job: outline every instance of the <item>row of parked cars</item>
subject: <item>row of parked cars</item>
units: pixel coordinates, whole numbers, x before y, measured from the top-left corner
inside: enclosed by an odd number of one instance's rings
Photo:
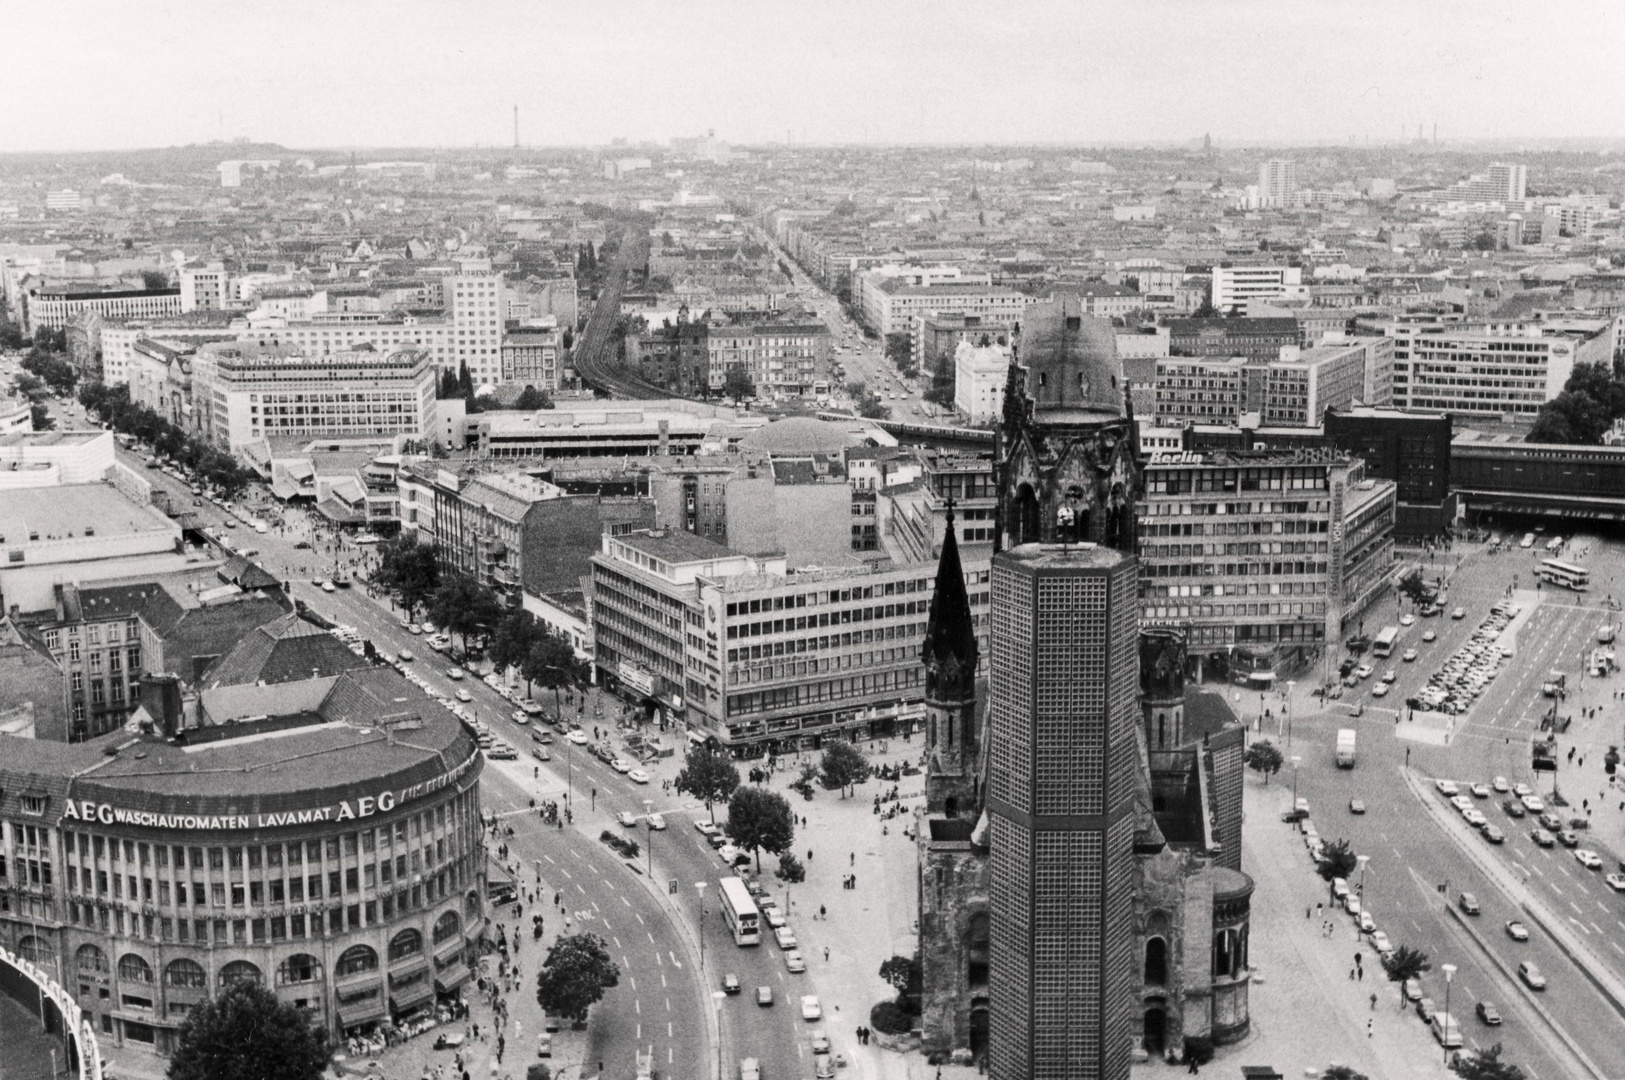
[[[1496,605],[1467,642],[1450,655],[1440,669],[1429,677],[1426,687],[1417,694],[1418,703],[1427,708],[1453,715],[1464,714],[1501,671],[1502,663],[1513,656],[1513,649],[1498,644],[1502,634],[1521,609],[1517,604],[1505,601]]]

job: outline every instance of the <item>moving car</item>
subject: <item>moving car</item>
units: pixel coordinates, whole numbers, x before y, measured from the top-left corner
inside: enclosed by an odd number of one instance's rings
[[[774,928],[774,935],[775,941],[780,948],[786,950],[796,948],[798,943],[792,929],[786,925]]]
[[[1529,934],[1526,926],[1519,920],[1514,919],[1508,921],[1505,925],[1505,930],[1508,936],[1515,941],[1526,943],[1529,939]]]
[[[769,986],[759,986],[756,992],[756,1001],[759,1006],[772,1006],[774,1002],[772,988]]]
[[[648,817],[648,826],[651,830],[662,831],[667,828],[667,824],[662,814],[658,813],[651,813]]]
[[[628,774],[634,769],[634,764],[630,761],[624,758],[616,756],[610,763],[612,767],[618,772],[624,774]]]
[[[761,1080],[761,1076],[758,1058],[740,1058],[739,1067],[739,1074],[740,1080]]]
[[[1530,989],[1539,991],[1546,989],[1546,979],[1535,963],[1531,961],[1521,961],[1518,966],[1517,972],[1519,977]]]
[[[1482,783],[1474,783],[1470,785],[1470,792],[1475,798],[1486,799],[1490,797],[1490,791],[1488,787]]]
[[[1481,1000],[1476,1007],[1476,1013],[1481,1022],[1490,1026],[1501,1026],[1502,1018],[1497,1008],[1492,1002]]]
[[[708,836],[715,835],[719,830],[715,824],[709,821],[701,820],[694,822],[695,829],[703,835]]]
[[[1603,862],[1596,852],[1581,847],[1573,851],[1574,858],[1588,869],[1599,870]]]
[[[458,688],[454,692],[455,698],[461,702],[468,703],[472,701],[472,697],[466,689]]]
[[[741,989],[740,981],[737,975],[732,973],[728,973],[723,976],[722,983],[722,988],[724,992],[731,995],[740,993]]]
[[[617,821],[623,826],[629,828],[636,825],[637,819],[630,811],[621,811],[616,816]]]
[[[1361,815],[1366,813],[1366,806],[1363,800],[1358,798],[1350,798],[1349,807],[1351,814]]]
[[[1476,915],[1480,914],[1480,906],[1474,894],[1469,892],[1462,892],[1459,897],[1458,904],[1461,910],[1465,913],[1471,915]]]
[[[1625,892],[1625,873],[1609,873],[1604,879],[1609,886],[1617,892]]]
[[[1522,818],[1526,816],[1527,811],[1521,802],[1514,799],[1507,799],[1501,804],[1503,810],[1509,817],[1516,818]]]
[[[799,950],[792,949],[785,952],[784,957],[787,970],[792,973],[804,973],[806,969],[806,964]]]
[[[465,678],[465,674],[460,667],[453,666],[445,669],[445,676],[452,681],[460,681]]]
[[[801,999],[801,1015],[805,1020],[814,1021],[822,1018],[822,1012],[819,1000],[816,995],[803,995]]]
[[[1487,824],[1481,830],[1486,840],[1493,844],[1503,844],[1506,838],[1504,832],[1496,826],[1492,824]]]
[[[588,735],[580,729],[574,729],[566,735],[566,739],[570,742],[576,745],[586,745],[589,741]]]
[[[1415,649],[1407,649],[1402,655],[1402,661],[1407,662],[1414,662],[1417,658],[1417,653]]]
[[[1531,839],[1539,846],[1545,848],[1550,848],[1554,846],[1556,842],[1552,834],[1541,828],[1537,828],[1530,833]]]
[[[650,780],[649,774],[640,769],[634,768],[626,772],[630,779],[639,784],[648,784]]]

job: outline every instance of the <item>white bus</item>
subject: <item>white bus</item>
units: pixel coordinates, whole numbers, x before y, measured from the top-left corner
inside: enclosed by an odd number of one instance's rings
[[[1372,645],[1372,652],[1375,657],[1385,658],[1391,656],[1399,631],[1397,626],[1390,625],[1383,628],[1375,638]]]
[[[1589,571],[1582,567],[1556,559],[1546,559],[1541,561],[1535,572],[1536,577],[1558,586],[1577,592],[1585,591],[1589,584]]]
[[[738,945],[743,946],[752,946],[760,943],[761,921],[760,913],[743,881],[738,876],[720,879],[721,906],[723,915]]]

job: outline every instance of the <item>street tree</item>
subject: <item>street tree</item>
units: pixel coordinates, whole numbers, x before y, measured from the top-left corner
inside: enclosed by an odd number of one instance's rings
[[[586,686],[590,675],[587,663],[576,656],[573,645],[560,633],[545,625],[538,623],[528,652],[521,666],[521,673],[527,681],[527,697],[533,684],[553,691],[555,698],[555,717],[562,717],[561,690]]]
[[[820,769],[822,781],[826,788],[842,790],[842,798],[846,798],[851,788],[867,779],[872,769],[866,757],[853,743],[836,737],[826,746],[821,758]]]
[[[43,431],[48,430],[53,426],[54,422],[46,405],[37,402],[30,405],[31,430],[36,431]]]
[[[897,992],[897,1004],[911,1014],[918,1013],[917,1002],[923,986],[923,973],[918,957],[895,955],[882,963],[879,969],[879,977]]]
[[[737,404],[745,398],[755,396],[755,386],[747,370],[741,365],[733,365],[728,368],[725,374],[722,390],[723,395],[734,399]]]
[[[1347,878],[1358,868],[1358,860],[1348,841],[1344,839],[1336,839],[1324,844],[1317,869],[1322,879],[1329,882],[1336,878]]]
[[[331,1058],[325,1030],[312,1026],[308,1013],[293,1004],[279,1001],[275,994],[260,984],[240,981],[228,985],[218,996],[192,1009],[180,1029],[167,1072],[168,1080],[264,1080],[267,1076],[285,1080],[316,1080],[324,1074]]]
[[[782,795],[756,786],[742,786],[733,793],[729,803],[728,834],[739,848],[753,852],[757,873],[761,873],[760,854],[763,849],[773,853],[784,852],[793,843],[795,818],[787,801]]]
[[[376,583],[405,608],[410,621],[415,621],[418,610],[429,603],[440,583],[439,565],[433,547],[419,543],[412,537],[401,537],[382,545]]]
[[[534,411],[552,408],[552,401],[546,392],[528,384],[521,392],[515,402],[515,409],[523,411]]]
[[[1403,1001],[1403,984],[1405,980],[1418,977],[1431,969],[1431,962],[1425,953],[1407,946],[1401,946],[1382,960],[1383,967],[1390,981],[1399,985]]]
[[[1323,1073],[1321,1080],[1367,1080],[1365,1075],[1346,1065],[1329,1065]]]
[[[1279,771],[1284,763],[1284,758],[1280,750],[1267,740],[1261,740],[1250,745],[1244,754],[1244,763],[1250,768],[1264,776],[1267,785],[1270,777]]]
[[[536,1000],[545,1013],[580,1023],[584,1021],[589,1008],[603,998],[605,991],[618,985],[620,970],[611,958],[605,940],[590,932],[560,937],[549,951],[537,975]]]
[[[705,802],[711,821],[715,823],[713,805],[731,798],[741,782],[737,767],[723,748],[711,741],[693,747],[686,753],[684,766],[676,780],[677,790]]]
[[[1488,1048],[1474,1051],[1462,1056],[1455,1066],[1456,1073],[1465,1080],[1524,1080],[1525,1073],[1519,1066],[1501,1060],[1503,1049],[1501,1042]]]
[[[798,884],[805,881],[806,874],[804,865],[788,849],[778,853],[778,866],[774,875],[780,880],[790,884]]]
[[[486,653],[498,672],[521,667],[537,637],[537,623],[534,617],[522,608],[512,608],[502,616],[493,629]]]

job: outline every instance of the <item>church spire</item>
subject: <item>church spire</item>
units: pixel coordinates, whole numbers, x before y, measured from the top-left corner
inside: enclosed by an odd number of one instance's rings
[[[927,671],[926,696],[939,701],[974,700],[978,653],[975,630],[958,551],[952,499],[948,504],[947,523],[921,656]]]

